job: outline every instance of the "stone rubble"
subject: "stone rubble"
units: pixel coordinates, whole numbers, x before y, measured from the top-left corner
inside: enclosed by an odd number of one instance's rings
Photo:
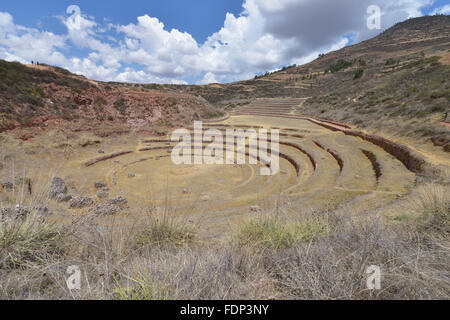
[[[50,196],[52,199],[56,199],[58,195],[63,194],[67,194],[68,190],[66,185],[63,179],[59,177],[54,177],[51,183],[50,190]]]
[[[91,198],[87,197],[75,197],[71,199],[69,203],[71,208],[78,209],[79,209],[91,206],[94,202]]]

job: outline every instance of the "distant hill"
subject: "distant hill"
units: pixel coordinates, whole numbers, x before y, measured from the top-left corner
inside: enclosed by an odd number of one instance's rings
[[[110,84],[89,80],[81,76],[75,75],[64,69],[43,65],[39,66],[25,65],[15,62],[0,61],[0,132],[10,129],[25,127],[43,127],[65,123],[78,122],[85,123],[88,127],[95,128],[98,123],[107,122],[132,126],[138,126],[151,123],[159,123],[173,125],[190,122],[194,119],[207,118],[222,116],[223,112],[214,107],[204,99],[190,94],[153,90],[151,84],[146,88],[129,85]]]

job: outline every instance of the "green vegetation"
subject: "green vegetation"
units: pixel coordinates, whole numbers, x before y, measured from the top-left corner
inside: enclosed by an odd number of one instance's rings
[[[129,288],[125,288],[114,278],[116,285],[115,293],[118,295],[121,300],[136,300],[141,301],[164,300],[170,300],[170,293],[167,289],[168,285],[164,283],[155,285],[149,278],[148,275],[138,273],[134,278],[124,275],[120,275],[124,278],[130,281],[133,285]]]
[[[23,219],[14,219],[7,223],[0,223],[0,269],[7,270],[26,267],[31,263],[46,263],[45,259],[50,255],[63,253],[63,249],[61,243],[61,239],[62,235],[55,225],[43,221],[34,216],[30,216]]]
[[[360,67],[360,68],[357,69],[354,76],[354,79],[358,79],[362,77],[364,73],[364,69]]]
[[[360,79],[355,87],[356,82],[348,83],[337,82],[326,85],[327,91],[317,95],[305,102],[302,113],[345,122],[350,122],[361,127],[381,128],[385,131],[391,130],[397,135],[404,135],[418,139],[423,142],[439,138],[450,143],[450,138],[446,129],[436,124],[434,119],[439,119],[443,117],[450,103],[450,86],[448,82],[450,78],[450,66],[440,64],[440,56],[432,56],[419,60],[415,55],[410,58],[401,59],[409,62],[401,67],[387,73],[382,73],[378,76],[373,76],[373,67],[355,71],[353,79]],[[381,68],[385,66],[384,59]],[[416,118],[422,121],[416,122]],[[445,142],[441,148],[445,148]],[[397,123],[402,123],[401,127]]]
[[[34,106],[38,106],[42,105],[42,101],[41,97],[43,96],[43,93],[40,87],[32,86],[28,88],[28,90],[19,97],[22,102],[28,103]]]
[[[125,115],[127,106],[126,102],[128,102],[123,98],[119,98],[121,99],[116,100],[113,105],[122,115]]]
[[[55,66],[51,67],[57,72],[61,74],[69,76],[73,74],[68,70],[60,67]]]
[[[201,118],[206,119],[211,119],[223,117],[226,114],[222,111],[218,110],[210,110],[206,111],[201,114]]]
[[[242,246],[259,247],[268,248],[276,250],[288,248],[301,241],[309,241],[313,240],[317,237],[326,233],[328,229],[327,225],[321,221],[305,221],[300,223],[284,224],[271,217],[267,218],[263,217],[251,221],[244,225],[239,232],[237,238],[238,243]]]
[[[399,64],[399,60],[393,59],[394,58],[390,58],[386,60],[385,64],[386,66],[390,66],[394,65]]]
[[[353,64],[353,62],[344,60],[345,59],[340,59],[334,64],[329,66],[329,68],[325,70],[326,74],[327,72],[331,72],[333,73],[338,72],[352,66]]]
[[[265,74],[261,75],[255,75],[254,80],[255,80],[268,76],[272,74],[274,74],[288,70],[294,68],[298,67],[297,66],[296,64],[292,64],[294,65],[286,66],[283,67],[279,70],[271,72],[267,71]]]
[[[435,184],[421,186],[418,191],[418,194],[412,205],[412,210],[419,214],[420,223],[427,229],[431,229],[445,233],[450,232],[450,195],[447,189],[441,185]]]
[[[179,246],[191,243],[195,237],[195,233],[189,228],[181,224],[174,219],[165,214],[163,215],[154,215],[148,216],[141,226],[139,228],[135,235],[135,248],[137,249],[149,246],[160,246],[169,244]]]
[[[107,103],[106,99],[101,96],[97,96],[94,101],[94,104],[98,106],[103,106],[107,104]]]
[[[10,123],[14,121],[25,126],[33,121],[28,120],[35,115],[39,114],[37,107],[52,107],[45,104],[44,99],[52,93],[44,90],[45,86],[49,84],[66,87],[70,91],[77,91],[81,92],[89,86],[88,82],[82,81],[66,74],[67,73],[57,73],[51,70],[41,70],[28,67],[17,62],[7,62],[0,59],[0,113],[7,113],[12,116],[8,121],[0,120],[0,131],[10,127]],[[27,113],[26,115],[12,106],[24,107],[28,105],[28,109],[24,109]],[[60,104],[64,106],[64,102],[60,100]],[[59,68],[55,70],[59,72]]]

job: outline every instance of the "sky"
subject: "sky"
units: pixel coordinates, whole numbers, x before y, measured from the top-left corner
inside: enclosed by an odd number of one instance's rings
[[[146,83],[198,84],[225,83],[247,79],[284,66],[306,63],[315,59],[319,53],[326,53],[371,38],[396,23],[412,17],[450,13],[450,0],[208,0],[126,0],[93,1],[81,0],[15,0],[0,2],[0,59],[25,63],[34,61],[62,67],[95,80]],[[381,10],[381,29],[369,29],[367,23],[371,15],[367,8],[376,4]]]

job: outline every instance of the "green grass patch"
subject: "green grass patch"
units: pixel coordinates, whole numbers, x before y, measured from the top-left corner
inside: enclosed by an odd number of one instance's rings
[[[276,250],[288,248],[299,242],[307,242],[313,240],[319,236],[324,235],[328,230],[328,226],[325,222],[314,220],[291,224],[287,225],[279,222],[274,218],[261,218],[250,221],[238,231],[237,240],[240,246],[248,246],[272,249]]]
[[[103,106],[107,104],[107,103],[106,99],[101,96],[96,96],[95,101],[94,99],[94,104],[99,106]]]
[[[164,300],[170,300],[169,291],[165,283],[157,285],[150,280],[148,275],[142,274],[138,274],[138,276],[134,278],[129,277],[125,275],[121,275],[134,285],[130,288],[124,288],[115,277],[116,287],[115,292],[121,300],[135,300],[139,301]]]
[[[419,189],[418,194],[414,200],[414,210],[420,214],[419,222],[427,229],[441,230],[447,233],[450,232],[450,195],[448,187],[431,183],[430,185],[423,186]]]
[[[390,66],[395,65],[399,63],[399,60],[396,60],[392,58],[390,58],[386,60],[385,64],[386,66]]]
[[[205,111],[205,112],[201,114],[201,118],[206,119],[210,119],[222,117],[226,114],[222,111],[218,110],[211,110],[209,111]]]
[[[0,269],[4,269],[8,270],[24,267],[31,263],[46,263],[49,257],[56,254],[62,254],[63,250],[61,238],[61,233],[55,225],[35,219],[34,217],[30,217],[23,219],[14,219],[0,224]]]
[[[353,65],[353,62],[344,60],[345,59],[339,59],[337,62],[329,66],[329,68],[325,70],[325,73],[330,72],[334,73],[335,72],[339,72],[337,71],[343,70]]]
[[[355,79],[359,79],[363,76],[364,72],[364,69],[360,67],[360,68],[357,69],[354,75],[354,79],[357,80]]]
[[[166,244],[172,244],[178,246],[186,245],[193,242],[195,238],[195,232],[190,228],[183,225],[174,219],[166,215],[158,215],[154,216],[151,216],[146,219],[140,227],[135,236],[135,247],[140,248],[148,246],[158,246]]]

